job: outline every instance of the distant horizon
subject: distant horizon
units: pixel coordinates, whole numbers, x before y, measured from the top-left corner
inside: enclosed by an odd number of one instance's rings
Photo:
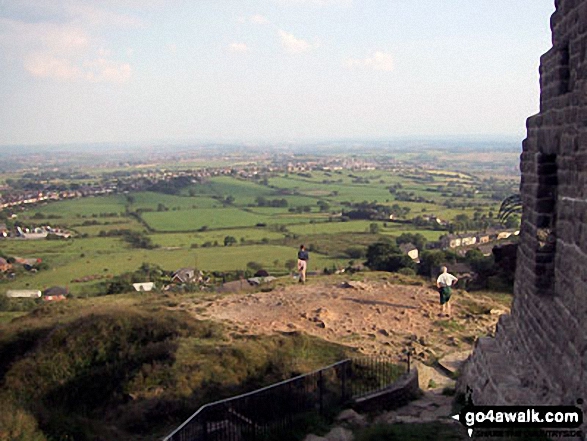
[[[421,136],[406,136],[371,138],[366,137],[360,138],[311,138],[295,140],[272,140],[266,139],[250,140],[204,139],[182,140],[163,139],[140,142],[129,142],[107,141],[54,143],[20,144],[8,144],[0,145],[0,155],[3,148],[26,148],[28,149],[61,148],[108,147],[120,147],[124,149],[130,149],[146,147],[202,147],[211,145],[226,146],[238,146],[263,147],[272,146],[277,149],[281,146],[288,146],[311,147],[326,144],[332,144],[341,146],[362,143],[375,145],[389,143],[415,143],[424,142],[434,144],[454,143],[456,148],[459,145],[469,143],[474,144],[500,143],[511,144],[521,144],[524,138],[511,135],[473,135]]]

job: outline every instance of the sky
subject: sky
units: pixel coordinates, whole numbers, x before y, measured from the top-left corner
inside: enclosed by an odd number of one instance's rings
[[[0,0],[0,146],[80,143],[223,142],[287,142],[334,139],[389,139],[405,137],[484,137],[524,139],[526,117],[539,112],[539,57],[551,47],[549,19],[554,9],[554,0],[49,0]]]

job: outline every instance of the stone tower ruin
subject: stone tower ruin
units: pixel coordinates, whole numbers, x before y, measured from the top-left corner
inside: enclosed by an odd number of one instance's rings
[[[527,119],[527,137],[524,141],[521,157],[521,193],[523,209],[512,312],[499,318],[495,338],[479,338],[472,356],[464,367],[458,386],[463,393],[468,385],[472,390],[472,401],[478,405],[576,405],[579,398],[587,401],[587,0],[555,0],[556,10],[551,18],[553,47],[541,57],[540,76],[540,113]]]

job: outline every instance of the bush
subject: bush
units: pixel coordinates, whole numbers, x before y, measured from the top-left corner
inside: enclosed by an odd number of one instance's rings
[[[247,263],[247,268],[248,268],[253,271],[257,271],[262,269],[263,265],[259,263],[254,261],[251,261]]]
[[[367,259],[366,265],[373,270],[390,271],[388,263],[390,256],[400,254],[400,251],[396,244],[385,238],[380,240],[377,242],[370,245],[367,249],[366,255]]]
[[[406,267],[399,269],[397,272],[400,274],[408,276],[414,276],[416,275],[416,271],[413,268]]]
[[[364,258],[366,254],[366,250],[364,248],[360,247],[350,247],[345,250],[345,252],[348,256],[349,257],[353,259],[359,259]]]
[[[0,440],[5,441],[46,441],[46,438],[40,430],[39,432],[37,422],[33,415],[13,403],[6,397],[0,397]]]
[[[364,263],[372,270],[385,271],[392,272],[396,272],[403,268],[409,268],[415,271],[416,265],[414,261],[407,255],[402,253],[396,243],[386,238],[384,238],[368,246],[366,256],[368,260]]]

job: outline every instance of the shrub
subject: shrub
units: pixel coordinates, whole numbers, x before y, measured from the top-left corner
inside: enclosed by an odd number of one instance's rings
[[[350,247],[345,250],[345,252],[348,256],[349,257],[353,259],[357,259],[364,258],[366,254],[366,250],[364,248],[360,247]]]
[[[408,276],[414,276],[416,275],[416,271],[412,268],[405,267],[400,269],[397,272],[400,274]]]

